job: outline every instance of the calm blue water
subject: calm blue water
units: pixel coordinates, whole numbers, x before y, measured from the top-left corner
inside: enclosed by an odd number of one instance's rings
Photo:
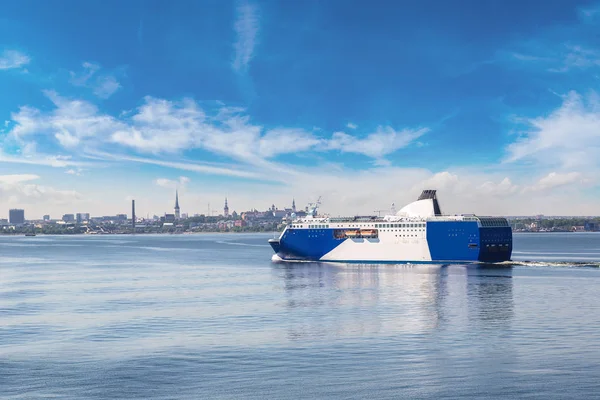
[[[0,237],[0,396],[5,398],[168,399],[280,399],[527,398],[553,399],[598,397],[600,390],[600,234],[515,234],[515,263],[498,266],[335,266],[320,264],[272,264],[268,235],[216,235],[31,237]]]

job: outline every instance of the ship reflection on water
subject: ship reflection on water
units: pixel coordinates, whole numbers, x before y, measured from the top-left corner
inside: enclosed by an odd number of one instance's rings
[[[436,332],[466,330],[470,327],[480,329],[502,329],[508,327],[513,317],[512,267],[494,264],[450,265],[379,265],[363,266],[320,263],[285,263],[275,265],[273,271],[282,279],[286,308],[289,315],[289,340],[362,337],[370,335],[385,336],[432,334]]]

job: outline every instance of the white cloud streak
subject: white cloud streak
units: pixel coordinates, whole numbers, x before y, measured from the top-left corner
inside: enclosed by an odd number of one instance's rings
[[[594,91],[585,97],[575,92],[569,92],[563,99],[562,105],[547,116],[527,119],[525,121],[529,129],[522,131],[516,141],[507,147],[507,156],[504,162],[534,161],[542,165],[555,165],[565,169],[598,167],[600,161],[597,156],[600,152],[600,98]]]
[[[335,132],[331,140],[327,145],[329,149],[339,150],[343,152],[363,154],[372,158],[379,159],[398,150],[407,146],[430,130],[426,128],[413,130],[409,129],[398,131],[390,127],[378,127],[377,131],[362,139],[347,134],[343,132]]]
[[[100,160],[105,160],[121,162],[131,162],[154,165],[180,170],[206,174],[245,178],[258,179],[263,179],[262,175],[251,171],[234,169],[221,166],[180,161],[173,161],[141,157],[118,154],[95,151],[91,151],[86,154],[92,158]]]
[[[34,204],[55,205],[75,202],[82,197],[78,192],[71,190],[60,190],[50,187],[29,182],[39,180],[39,176],[30,174],[15,174],[13,175],[0,175],[0,196],[3,205],[17,205],[21,206]]]
[[[96,96],[103,99],[107,99],[120,89],[121,85],[113,75],[105,74],[97,74],[101,69],[100,65],[89,62],[82,63],[83,71],[79,73],[70,70],[70,75],[71,77],[70,82],[75,86],[83,87],[91,89]]]
[[[6,163],[23,164],[44,166],[57,168],[76,167],[89,167],[98,166],[98,163],[74,160],[70,156],[50,155],[41,155],[37,154],[24,156],[20,155],[10,155],[3,153],[0,149],[0,162]]]
[[[81,176],[83,175],[83,171],[81,168],[78,168],[74,169],[69,169],[65,171],[65,173],[70,175],[77,176]]]
[[[29,64],[30,60],[31,60],[29,56],[21,52],[14,50],[4,50],[0,55],[0,70],[17,69]]]
[[[582,174],[578,172],[560,173],[552,172],[547,175],[543,177],[534,185],[530,188],[525,189],[527,190],[542,191],[547,190],[554,189],[558,187],[569,185],[575,183],[585,183],[586,181],[582,176]]]
[[[10,175],[0,175],[0,183],[5,184],[12,184],[40,179],[38,175],[30,174],[12,174]]]
[[[342,152],[363,154],[381,161],[386,156],[401,148],[405,147],[429,130],[425,128],[413,130],[409,129],[398,130],[385,126],[362,138],[337,131],[331,138],[319,137],[313,132],[297,128],[282,128],[266,129],[253,123],[243,109],[222,106],[215,111],[204,111],[194,100],[186,99],[176,102],[146,96],[143,104],[135,111],[119,119],[100,112],[96,106],[84,101],[65,98],[50,90],[45,93],[55,105],[55,109],[47,112],[25,106],[12,115],[13,126],[9,133],[17,142],[26,143],[39,138],[53,137],[64,148],[71,151],[79,149],[101,149],[111,145],[117,145],[147,154],[174,154],[193,149],[201,149],[227,157],[262,170],[273,170],[282,171],[286,167],[268,160],[282,154],[300,153],[312,150],[319,152],[337,150]],[[293,169],[288,169],[287,173],[294,174]]]
[[[176,180],[164,178],[158,178],[154,180],[154,184],[160,187],[176,190],[174,189],[181,189],[185,188],[190,181],[189,177],[181,176]]]
[[[244,109],[221,106],[208,110],[189,98],[176,101],[146,97],[140,107],[116,117],[103,113],[91,103],[62,97],[54,92],[46,92],[55,107],[47,112],[26,106],[13,114],[8,135],[30,146],[21,156],[0,155],[1,161],[68,167],[75,172],[84,165],[68,157],[43,158],[35,153],[35,140],[53,140],[69,151],[118,166],[129,163],[149,164],[177,170],[249,179],[254,182],[235,190],[240,210],[251,206],[266,207],[272,202],[283,204],[293,197],[305,196],[307,202],[323,194],[325,209],[332,214],[370,213],[394,202],[399,206],[413,200],[423,188],[438,189],[448,212],[474,212],[482,214],[562,214],[574,205],[573,198],[555,189],[569,185],[571,192],[579,193],[594,184],[594,172],[598,172],[598,159],[594,156],[600,153],[600,102],[595,92],[584,97],[574,92],[564,96],[562,105],[549,114],[535,118],[520,119],[527,127],[506,150],[505,164],[488,166],[487,171],[476,167],[455,170],[435,171],[392,167],[386,159],[392,153],[408,146],[429,132],[429,128],[397,129],[384,125],[365,135],[337,132],[330,136],[298,128],[266,128],[253,122]],[[342,164],[321,164],[314,167],[300,167],[286,161],[273,161],[281,154],[325,153],[332,151],[365,155],[376,161],[376,167],[345,168]],[[197,149],[233,159],[231,163],[187,162],[182,152]],[[232,183],[224,181],[195,195],[218,199],[231,190]],[[154,184],[165,187],[188,183],[159,177]],[[581,197],[577,205],[577,213],[587,213],[593,207]],[[534,165],[529,174],[523,174],[523,166]],[[145,156],[122,154],[132,150]],[[152,194],[144,202],[154,204]],[[543,202],[551,193],[553,202]],[[30,188],[28,193],[43,192]],[[257,198],[269,204],[261,205]]]
[[[257,6],[247,1],[240,0],[236,8],[236,19],[234,25],[234,30],[236,34],[236,40],[234,44],[234,59],[232,65],[233,69],[237,72],[244,72],[247,68],[253,56],[256,44],[259,27],[258,9]]]
[[[600,67],[600,52],[592,48],[581,45],[566,44],[557,46],[553,44],[546,44],[542,41],[540,42],[534,41],[521,47],[527,47],[521,51],[498,52],[497,58],[506,60],[519,62],[524,66],[530,66],[550,72],[557,73],[565,73],[573,71],[581,71],[590,69]]]
[[[114,94],[118,90],[122,87],[114,76],[104,76],[98,78],[95,85],[93,89],[94,94],[99,97],[104,99],[108,98]]]
[[[562,64],[560,67],[549,68],[549,71],[554,72],[568,72],[575,69],[579,69],[581,70],[600,66],[600,52],[578,45],[568,45],[565,52],[560,56]]]

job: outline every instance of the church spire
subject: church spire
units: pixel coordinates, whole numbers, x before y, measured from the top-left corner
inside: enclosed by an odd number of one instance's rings
[[[225,198],[224,213],[224,217],[228,217],[229,215],[229,209],[228,205],[227,198]]]
[[[178,190],[176,190],[176,198],[174,210],[175,218],[178,219],[180,218],[180,209],[178,199]]]

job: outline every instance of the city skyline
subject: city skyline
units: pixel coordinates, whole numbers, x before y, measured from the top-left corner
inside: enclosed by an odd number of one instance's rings
[[[594,41],[600,28],[600,3],[587,1],[538,3],[509,1],[498,5],[476,1],[453,3],[385,3],[381,8],[365,2],[323,2],[181,2],[158,6],[143,1],[90,3],[65,1],[59,10],[53,4],[9,3],[3,9],[4,24],[0,24],[0,86],[11,95],[0,98],[0,209],[25,208],[27,217],[84,212],[101,215],[128,213],[133,198],[140,217],[173,210],[173,191],[179,191],[182,213],[205,213],[209,206],[222,212],[224,198],[231,200],[230,210],[266,209],[271,203],[287,207],[294,197],[299,207],[323,197],[322,211],[334,215],[372,214],[376,210],[398,208],[414,200],[423,189],[437,189],[444,212],[489,215],[600,215],[600,95],[600,54]]]
[[[139,215],[136,211],[134,215],[135,205],[135,199],[131,199],[130,207],[131,211],[129,217],[133,215],[140,219],[157,217],[158,216],[173,215],[174,219],[186,218],[195,215],[218,216],[228,217],[234,214],[238,215],[244,212],[250,212],[259,209],[255,208],[238,211],[234,209],[229,209],[227,196],[221,209],[215,208],[210,208],[210,202],[207,206],[207,213],[199,212],[182,212],[179,203],[179,189],[175,190],[175,204],[172,210],[166,210],[163,212],[153,213],[151,217],[149,212],[145,215]],[[40,217],[29,218],[21,217],[26,219],[33,220],[49,219],[58,220],[68,218],[80,221],[84,215],[83,221],[95,217],[109,216],[107,215],[95,214],[87,212],[70,212],[50,218],[50,214],[45,214]],[[290,210],[296,213],[295,199],[292,199],[290,205],[279,208],[275,204],[259,210],[264,211],[271,210],[274,206],[276,210]],[[13,208],[9,210],[9,214],[14,211],[18,211],[22,214],[26,211],[22,208]],[[121,212],[111,215],[115,216],[128,215],[128,214]],[[0,214],[0,219],[3,219]]]

